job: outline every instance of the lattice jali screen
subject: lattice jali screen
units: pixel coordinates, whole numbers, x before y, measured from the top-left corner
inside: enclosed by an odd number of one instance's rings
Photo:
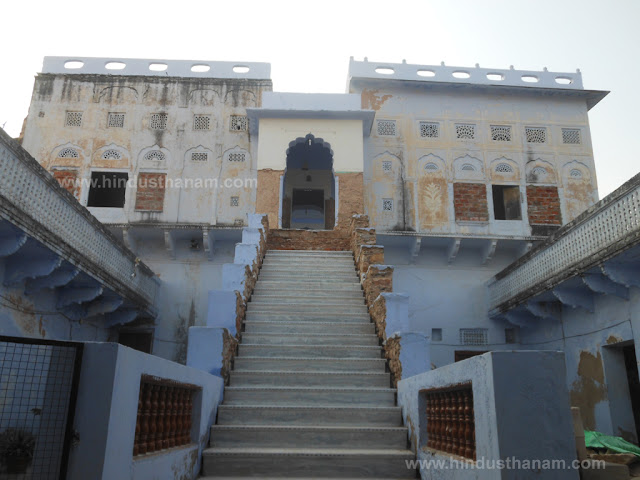
[[[248,120],[247,116],[237,115],[231,115],[230,120],[230,131],[247,131],[248,127]]]
[[[383,199],[382,206],[382,210],[385,211],[389,211],[389,212],[393,210],[393,199]]]
[[[194,130],[208,130],[210,129],[211,117],[207,115],[195,115],[194,118],[194,124],[193,126]]]
[[[83,112],[66,112],[65,122],[65,126],[79,127],[83,124],[82,123]]]
[[[491,133],[491,138],[493,141],[510,142],[511,140],[511,126],[502,126],[490,125]]]
[[[124,113],[109,113],[108,116],[107,126],[111,128],[122,128],[124,127],[124,123],[125,115]]]
[[[102,159],[111,160],[118,160],[122,159],[122,156],[120,152],[116,150],[112,149],[109,149],[104,151],[101,157]]]
[[[439,124],[435,122],[420,122],[420,136],[424,138],[439,138]]]
[[[536,252],[526,261],[489,286],[491,308],[495,308],[512,298],[541,284],[548,285],[550,280],[563,273],[571,270],[581,263],[591,265],[597,263],[608,247],[616,244],[616,249],[624,249],[625,241],[632,242],[640,229],[640,186],[636,186],[625,195],[621,196],[618,200],[605,204],[590,216],[561,236],[555,242]]]
[[[546,143],[546,128],[542,127],[525,127],[525,131],[526,141],[529,143]]]
[[[152,114],[150,119],[150,123],[149,125],[151,129],[158,130],[162,130],[166,129],[168,115],[163,113],[157,114]]]
[[[191,433],[193,420],[193,405],[195,394],[202,388],[197,386],[151,376],[145,375],[141,377],[133,455],[142,455],[178,446],[187,445],[193,442]]]
[[[421,392],[426,401],[427,441],[427,447],[436,450],[467,458],[476,461],[475,419],[474,412],[472,383],[443,388],[426,390]]]
[[[475,125],[471,124],[455,124],[456,139],[475,139]]]
[[[460,343],[463,345],[488,345],[488,329],[484,328],[461,328],[459,332],[460,336]]]
[[[581,144],[581,133],[579,129],[575,129],[563,128],[562,131],[562,139],[564,144]]]
[[[206,162],[208,159],[208,153],[206,152],[192,152],[191,155],[191,159],[192,161],[201,162]]]
[[[379,120],[377,123],[377,135],[384,136],[396,136],[396,124],[395,120]]]
[[[243,153],[233,153],[229,154],[228,159],[231,162],[244,162],[247,156]]]
[[[79,158],[79,155],[77,151],[73,148],[71,148],[67,147],[60,150],[57,156],[59,158]]]
[[[391,172],[392,168],[392,162],[390,161],[383,161],[382,164],[382,168],[383,172]]]

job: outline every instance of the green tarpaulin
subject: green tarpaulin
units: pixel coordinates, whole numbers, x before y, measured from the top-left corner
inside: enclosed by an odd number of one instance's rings
[[[609,436],[598,432],[585,430],[585,441],[586,447],[594,449],[606,449],[618,453],[630,453],[640,457],[640,447],[628,442],[620,437]]]

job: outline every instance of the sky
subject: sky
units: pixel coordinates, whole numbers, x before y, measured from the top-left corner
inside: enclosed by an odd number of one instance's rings
[[[380,62],[438,65],[443,61],[450,66],[508,68],[573,72],[580,67],[585,88],[612,91],[589,115],[600,196],[605,196],[639,171],[640,134],[635,127],[635,112],[640,112],[640,97],[636,83],[640,76],[637,50],[640,45],[640,0],[449,0],[393,1],[325,0],[321,2],[273,0],[216,1],[112,0],[105,2],[32,0],[5,5],[2,26],[2,60],[0,64],[0,123],[12,137],[18,136],[29,106],[35,74],[41,70],[43,56],[81,56],[159,59],[258,61],[271,62],[274,91],[340,93],[346,89],[349,56]]]

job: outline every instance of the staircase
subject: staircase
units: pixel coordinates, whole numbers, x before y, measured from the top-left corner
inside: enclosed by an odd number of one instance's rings
[[[300,478],[416,478],[416,472],[406,467],[405,460],[415,459],[415,455],[407,448],[407,429],[402,426],[401,409],[396,406],[396,391],[392,389],[379,342],[367,311],[351,253],[340,251],[294,251],[268,250],[246,316],[245,329],[223,403],[219,406],[217,424],[212,427],[210,445],[203,455],[203,475],[209,478],[277,477]]]

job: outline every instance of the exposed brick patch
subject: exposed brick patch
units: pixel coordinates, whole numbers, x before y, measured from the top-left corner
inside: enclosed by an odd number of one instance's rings
[[[377,335],[382,341],[386,341],[386,299],[382,296],[378,296],[369,310],[370,315],[375,326]]]
[[[369,266],[374,264],[379,265],[384,264],[384,247],[377,245],[360,245],[356,259],[356,264],[361,277],[363,274],[367,273]]]
[[[557,187],[551,186],[547,186],[527,185],[528,216],[530,224],[547,225],[561,225],[562,221],[559,196]]]
[[[402,365],[400,360],[401,342],[401,337],[394,336],[394,337],[389,338],[385,341],[384,348],[385,357],[387,358],[394,388],[397,387],[397,382],[402,379]]]
[[[270,230],[268,240],[268,248],[275,250],[318,250],[345,251],[350,249],[350,239],[346,231],[330,230],[325,231],[319,230]]]
[[[223,344],[222,359],[221,376],[223,379],[226,386],[229,382],[230,372],[232,367],[233,359],[236,354],[239,340],[230,334],[227,329],[223,329]]]
[[[485,184],[465,183],[453,183],[455,216],[457,221],[479,221],[486,222],[489,220],[487,196],[487,192]]]
[[[370,307],[382,292],[393,292],[393,267],[381,265],[370,265],[362,284],[365,294],[366,304]]]
[[[60,185],[77,198],[79,198],[79,189],[78,174],[77,170],[54,170],[52,173],[53,177],[58,181]]]
[[[155,211],[159,212],[163,211],[163,207],[166,183],[166,174],[162,173],[140,173],[138,177],[138,182],[136,196],[135,210],[144,211]]]

